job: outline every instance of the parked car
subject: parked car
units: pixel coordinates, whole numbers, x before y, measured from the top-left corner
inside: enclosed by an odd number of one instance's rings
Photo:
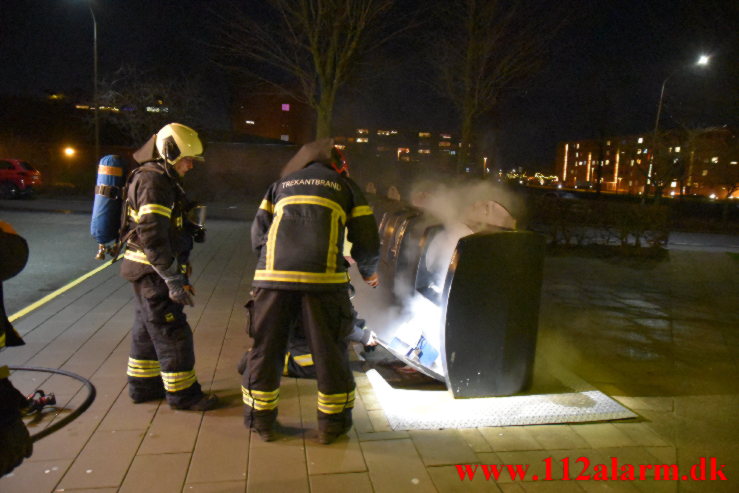
[[[41,183],[41,173],[28,163],[18,159],[0,159],[0,199],[8,199],[31,195],[34,191]]]

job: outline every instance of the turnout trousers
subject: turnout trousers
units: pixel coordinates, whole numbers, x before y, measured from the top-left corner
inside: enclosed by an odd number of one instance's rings
[[[353,318],[347,290],[323,291],[278,290],[259,288],[254,292],[254,305],[249,330],[254,342],[252,350],[248,352],[246,369],[242,378],[245,426],[261,429],[268,428],[276,421],[278,411],[280,378],[283,371],[290,327],[298,319],[302,320],[303,329],[313,356],[318,386],[317,413],[319,430],[327,432],[344,432],[352,426],[351,413],[354,405],[355,385],[348,358],[347,347],[347,337],[352,327]]]
[[[130,397],[136,402],[151,400],[165,396],[170,406],[174,408],[187,407],[200,399],[203,394],[194,372],[195,359],[192,332],[183,310],[184,306],[170,300],[165,282],[156,274],[148,274],[132,282],[135,302],[135,318],[132,330],[131,347],[127,371]]]

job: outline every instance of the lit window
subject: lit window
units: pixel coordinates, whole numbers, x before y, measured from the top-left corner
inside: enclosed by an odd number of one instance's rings
[[[676,181],[672,181],[670,187],[673,188],[677,187],[677,183]]]
[[[431,136],[432,135],[428,132],[419,132],[418,135],[419,138],[430,138]]]
[[[641,154],[642,152],[642,150],[641,149],[637,149],[637,154]]]
[[[357,143],[366,143],[368,142],[368,138],[364,137],[358,137],[356,140]]]
[[[420,154],[429,154],[432,152],[428,149],[419,149],[418,152]]]
[[[452,150],[451,152],[450,150],[450,155],[456,155],[456,151]]]
[[[580,144],[578,143],[577,142],[575,148],[578,149],[580,148]]]
[[[285,112],[289,112],[290,110],[290,104],[286,103],[283,103],[281,106],[282,111]]]
[[[247,120],[244,122],[248,125],[255,125],[255,121],[251,120]]]
[[[717,156],[715,156],[711,158],[711,163],[716,164],[719,162],[719,157]]]
[[[369,133],[368,129],[361,128],[356,130],[356,133],[361,135],[365,135]]]
[[[605,163],[607,165],[611,164],[610,163],[610,160],[606,160]]]
[[[641,144],[642,142],[643,144],[643,139],[644,141],[643,137],[639,137],[637,141],[637,143]]]
[[[674,153],[675,152],[677,153],[681,151],[681,147],[680,146],[676,146],[674,149]]]
[[[443,139],[450,139],[453,137],[449,134],[442,134],[439,136]]]
[[[739,163],[736,161],[732,161],[731,160],[730,165],[736,165]]]
[[[451,142],[446,141],[442,141],[438,143],[439,147],[449,147],[451,146]]]
[[[334,147],[338,148],[336,149],[344,150],[346,147],[346,145],[340,144],[335,144]]]
[[[289,141],[289,135],[283,134],[280,136],[280,140],[285,141]]]
[[[611,141],[609,139],[606,143],[607,146],[610,146],[611,145]]]
[[[702,176],[707,176],[708,174],[708,170],[702,170]]]

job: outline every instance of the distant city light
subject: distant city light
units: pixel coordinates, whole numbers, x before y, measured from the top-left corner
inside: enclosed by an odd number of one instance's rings
[[[245,120],[245,123],[248,125],[255,125],[255,121],[253,120]]]
[[[696,63],[698,65],[703,65],[703,66],[707,65],[710,59],[711,58],[707,55],[701,55]]]

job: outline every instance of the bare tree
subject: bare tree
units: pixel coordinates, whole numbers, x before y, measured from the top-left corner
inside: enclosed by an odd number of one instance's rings
[[[106,108],[101,113],[104,125],[115,127],[130,145],[137,145],[142,143],[153,133],[166,124],[175,121],[183,123],[194,124],[198,117],[198,111],[202,104],[198,82],[190,76],[171,78],[159,77],[152,73],[145,72],[134,66],[122,66],[113,75],[101,81],[100,104]]]
[[[479,117],[495,108],[503,94],[525,78],[531,76],[540,66],[547,47],[563,22],[563,18],[550,11],[542,16],[542,5],[537,6],[529,1],[479,0],[452,0],[445,3],[439,11],[440,29],[432,62],[438,72],[438,90],[450,100],[459,114],[461,137],[461,163],[466,165],[475,159],[474,141],[476,123]]]
[[[394,28],[380,22],[391,10],[395,0],[269,0],[256,7],[253,2],[245,2],[252,8],[231,10],[224,14],[218,14],[218,29],[221,35],[220,47],[229,68],[269,83],[315,110],[317,115],[316,138],[331,137],[334,106],[339,89],[347,82],[352,70],[365,52],[382,44],[407,26]]]

